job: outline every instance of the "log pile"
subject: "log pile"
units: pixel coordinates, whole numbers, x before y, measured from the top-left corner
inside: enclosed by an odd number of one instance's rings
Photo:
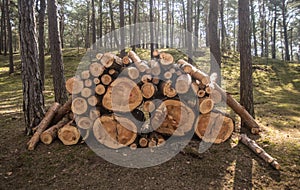
[[[66,80],[66,89],[72,96],[63,106],[55,102],[48,110],[44,118],[38,126],[33,129],[34,134],[27,144],[29,150],[33,150],[39,141],[45,144],[51,144],[55,138],[59,138],[63,144],[68,145],[77,144],[80,139],[84,140],[92,138],[101,144],[113,149],[128,147],[133,150],[147,147],[151,148],[163,146],[170,136],[183,136],[190,132],[195,132],[196,136],[206,142],[218,144],[229,139],[234,129],[234,121],[231,117],[215,108],[218,103],[225,102],[243,119],[253,134],[258,134],[260,130],[259,126],[250,114],[233,98],[215,83],[216,77],[213,73],[211,77],[182,59],[175,61],[172,55],[164,52],[157,51],[153,53],[154,59],[149,61],[141,60],[135,52],[129,51],[127,56],[121,58],[112,53],[98,53],[88,66],[74,77]],[[242,134],[239,140],[276,169],[281,168],[278,163],[252,140]]]
[[[176,64],[172,55],[164,52],[154,51],[155,58],[149,61],[141,60],[139,56],[133,51],[129,51],[126,57],[121,58],[112,53],[97,54],[91,63],[82,70],[74,77],[66,81],[66,88],[73,98],[71,106],[75,122],[80,132],[84,134],[85,138],[94,138],[100,143],[110,148],[116,149],[127,146],[133,149],[140,147],[153,147],[162,145],[171,136],[183,136],[191,131],[195,131],[197,136],[205,141],[215,143],[221,143],[227,140],[233,132],[234,126],[233,120],[225,114],[214,109],[215,105],[222,101],[222,94],[214,88],[214,83],[210,81],[210,76],[196,68],[196,67],[181,59]]]

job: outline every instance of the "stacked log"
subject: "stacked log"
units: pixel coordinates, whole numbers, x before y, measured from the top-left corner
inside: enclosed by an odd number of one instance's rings
[[[45,144],[50,144],[57,136],[64,145],[78,144],[81,135],[83,141],[91,137],[101,144],[113,149],[128,147],[133,150],[147,147],[151,148],[163,146],[168,138],[172,136],[183,136],[190,132],[194,132],[201,139],[206,142],[218,144],[227,140],[232,134],[234,127],[234,120],[226,114],[215,109],[215,105],[225,101],[244,121],[254,134],[260,133],[259,126],[250,114],[233,98],[215,83],[216,75],[209,76],[189,63],[181,59],[176,64],[172,55],[164,52],[155,51],[152,55],[156,58],[149,61],[141,60],[135,52],[129,51],[127,56],[121,58],[112,53],[97,54],[95,58],[85,69],[78,72],[76,76],[66,80],[66,89],[73,96],[63,106],[55,102],[49,109],[44,118],[38,126],[34,128],[35,133],[28,143],[28,149],[33,150],[40,139]],[[278,163],[252,140],[242,135],[241,141],[276,169],[280,168]]]
[[[184,60],[179,60],[176,64],[172,55],[168,53],[155,51],[155,58],[149,61],[141,60],[139,56],[133,51],[129,51],[125,57],[121,58],[112,53],[97,54],[95,59],[84,69],[79,71],[77,75],[66,82],[66,88],[73,98],[71,107],[78,128],[84,134],[85,138],[94,138],[100,143],[110,148],[117,149],[128,145],[132,150],[139,147],[150,147],[161,146],[171,136],[184,136],[189,132],[195,130],[197,136],[203,140],[216,143],[221,143],[228,139],[233,131],[233,120],[221,113],[216,117],[213,111],[216,104],[221,102],[222,98],[221,94],[211,85],[209,76]],[[202,132],[209,129],[215,133],[215,140],[208,138]],[[218,122],[209,121],[218,118]],[[149,122],[144,122],[147,118]]]

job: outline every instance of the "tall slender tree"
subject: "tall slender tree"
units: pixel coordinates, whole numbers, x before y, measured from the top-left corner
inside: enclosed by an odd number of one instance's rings
[[[257,31],[256,26],[255,15],[254,4],[253,0],[250,0],[251,9],[251,13],[252,29],[252,33],[254,44],[254,55],[257,56],[258,56],[257,44],[256,31]]]
[[[238,3],[239,26],[239,32],[240,66],[240,102],[249,113],[253,116],[254,116],[253,96],[252,71],[251,46],[251,42],[250,21],[249,0],[239,0]],[[244,123],[242,119],[242,126],[246,125]]]
[[[136,0],[134,2],[134,22],[133,20],[134,24],[134,33],[133,31],[134,35],[133,33],[134,39],[133,45],[132,47],[133,51],[136,51],[136,47],[138,43],[137,34],[137,28],[136,23],[137,25],[138,13],[139,15],[138,10],[138,6],[139,8],[138,2],[140,1]]]
[[[192,39],[192,19],[193,15],[192,0],[187,0],[187,32],[188,30],[187,38],[188,54],[188,62],[191,63],[193,62],[193,53],[192,44],[193,46]]]
[[[12,39],[13,41],[12,34],[12,28],[11,24],[10,9],[11,11],[10,2],[12,0],[6,0],[6,4],[7,20],[7,27],[8,39],[8,43],[9,59],[9,74],[14,73],[14,69],[13,56],[13,47],[12,42],[13,44]]]
[[[92,0],[92,6],[91,4],[92,12],[92,20],[91,18],[92,26],[92,40],[93,48],[96,48],[96,43],[95,45],[96,41],[96,25],[95,10],[95,0]]]
[[[38,39],[39,57],[39,61],[41,76],[43,87],[44,89],[45,71],[45,57],[44,53],[45,49],[45,34],[44,36],[45,20],[46,4],[45,0],[38,0],[37,3],[38,4],[39,2],[39,7],[37,4],[38,18]]]
[[[290,59],[289,48],[288,35],[288,31],[287,27],[288,29],[287,18],[287,0],[282,0],[281,8],[282,10],[282,23],[284,39],[285,55],[285,60],[289,61]]]
[[[103,12],[102,14],[103,10],[102,12],[103,8],[103,0],[99,0],[99,7],[98,11],[99,19],[99,30],[98,28],[99,34],[99,40],[98,44],[99,43],[98,45],[101,47],[102,47],[103,41],[102,37],[103,35]]]
[[[124,0],[119,0],[119,4],[120,16],[120,50],[121,48],[120,56],[123,57],[124,57],[126,53],[125,50],[125,36],[126,36],[124,28],[125,24],[125,20],[124,5]]]
[[[87,0],[87,17],[86,32],[85,47],[86,49],[90,47],[90,0]]]
[[[44,115],[44,97],[42,91],[42,82],[39,68],[38,59],[38,52],[36,35],[35,24],[35,0],[18,0],[19,24],[19,28],[21,52],[22,72],[23,94],[23,107],[25,122],[26,129],[26,133],[29,134],[32,132],[32,128],[39,124],[42,119]]]
[[[210,1],[209,20],[209,42],[210,50],[211,66],[210,73],[216,73],[218,76],[217,82],[219,85],[221,81],[220,78],[221,58],[220,43],[220,39],[218,33],[218,0],[212,0]]]
[[[65,103],[67,100],[67,95],[65,87],[64,67],[63,62],[62,56],[61,41],[58,25],[57,0],[47,0],[48,20],[48,28],[51,57],[51,69],[53,77],[53,81],[55,97],[55,101],[60,103],[61,104]]]
[[[7,11],[5,7],[6,7],[5,4],[6,4],[6,0],[3,0],[2,3],[3,8],[4,6],[2,15],[3,19],[3,30],[2,28],[3,32],[3,46],[4,56],[7,56],[7,31],[6,33],[7,29],[6,31],[7,28],[6,23],[7,25],[6,15]]]
[[[154,25],[153,20],[154,22],[153,13],[153,0],[150,0],[150,39],[151,45],[150,43],[151,48],[150,46],[151,52],[151,58],[153,58],[154,46]]]

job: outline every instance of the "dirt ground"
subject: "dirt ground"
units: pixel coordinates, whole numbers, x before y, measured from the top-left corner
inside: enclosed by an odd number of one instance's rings
[[[298,109],[288,115],[278,114],[277,109],[268,110],[262,102],[256,104],[258,114],[257,119],[264,128],[260,136],[249,136],[254,139],[269,153],[276,158],[283,168],[279,171],[275,170],[249,150],[245,145],[236,143],[236,134],[229,140],[219,145],[214,145],[205,152],[200,154],[196,151],[200,142],[198,138],[192,139],[187,147],[172,159],[162,164],[153,167],[140,169],[125,168],[110,163],[98,156],[84,143],[73,146],[65,146],[58,140],[50,145],[39,144],[35,151],[27,151],[26,144],[30,138],[24,134],[24,122],[21,110],[22,104],[20,73],[9,77],[5,66],[1,62],[0,77],[1,90],[0,115],[0,189],[121,189],[208,189],[300,189],[300,126],[297,122],[299,118],[299,102],[295,102]],[[287,123],[288,127],[278,128],[275,122],[287,122],[292,119],[294,123]],[[280,108],[283,114],[289,111],[288,106]],[[295,95],[299,95],[299,88],[297,87]],[[265,121],[263,117],[272,119],[273,123],[269,120]],[[51,92],[45,92],[46,96],[51,96]],[[264,106],[265,112],[260,111]]]

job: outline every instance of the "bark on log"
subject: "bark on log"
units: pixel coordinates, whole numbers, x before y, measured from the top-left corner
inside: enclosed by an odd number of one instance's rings
[[[56,124],[52,126],[46,130],[40,135],[40,139],[43,143],[48,145],[52,143],[53,141],[57,136],[58,130],[68,123],[70,120],[68,116],[64,118]]]
[[[208,85],[210,83],[210,79],[208,75],[205,73],[201,71],[194,66],[187,62],[183,60],[178,60],[179,64],[181,64],[181,67],[186,73],[191,75],[191,77],[202,82],[204,85]]]
[[[61,128],[59,129],[58,133],[58,137],[64,145],[73,145],[77,144],[80,138],[80,133],[77,127],[73,126],[72,121],[68,123]]]
[[[40,136],[44,130],[46,130],[49,125],[54,117],[54,116],[59,108],[60,108],[60,104],[56,102],[52,104],[52,105],[49,109],[45,115],[43,119],[37,127],[37,129],[33,136],[32,137],[27,144],[28,146],[28,150],[34,150],[36,146],[36,145],[39,141],[40,140]]]
[[[53,119],[51,123],[53,125],[59,122],[65,115],[71,111],[72,100],[71,96],[66,103],[58,109],[58,110]]]
[[[125,77],[120,77],[111,83],[111,84],[107,89],[107,91],[104,96],[102,100],[102,103],[103,107],[109,110],[119,112],[130,112],[139,106],[142,102],[143,98],[142,93],[140,89],[135,82]]]
[[[244,107],[239,104],[231,95],[227,93],[220,87],[215,83],[213,83],[215,89],[221,93],[222,97],[223,100],[226,101],[227,105],[233,109],[243,120],[246,124],[246,126],[250,129],[252,134],[259,134],[260,130],[260,128],[258,124],[252,116],[246,111]]]
[[[96,120],[93,126],[93,130],[96,140],[107,147],[115,149],[130,145],[131,144],[135,141],[137,134],[137,128],[135,124],[130,120],[126,118],[115,115],[104,115],[106,116],[102,116]]]
[[[240,137],[240,141],[244,144],[249,148],[257,155],[272,166],[274,168],[277,170],[280,170],[280,164],[262,148],[253,140],[249,138],[248,138],[246,134],[241,134]]]
[[[192,109],[187,106],[183,103],[177,100],[166,100],[161,103],[161,104],[155,111],[152,118],[151,119],[151,124],[154,129],[158,132],[163,134],[179,136],[183,136],[186,133],[192,129],[195,118],[195,115]]]
[[[211,113],[199,115],[197,121],[195,125],[195,132],[197,136],[201,139],[206,142],[210,142],[212,143],[219,144],[227,140],[231,135],[234,129],[234,123],[232,119],[220,113],[211,112]]]

